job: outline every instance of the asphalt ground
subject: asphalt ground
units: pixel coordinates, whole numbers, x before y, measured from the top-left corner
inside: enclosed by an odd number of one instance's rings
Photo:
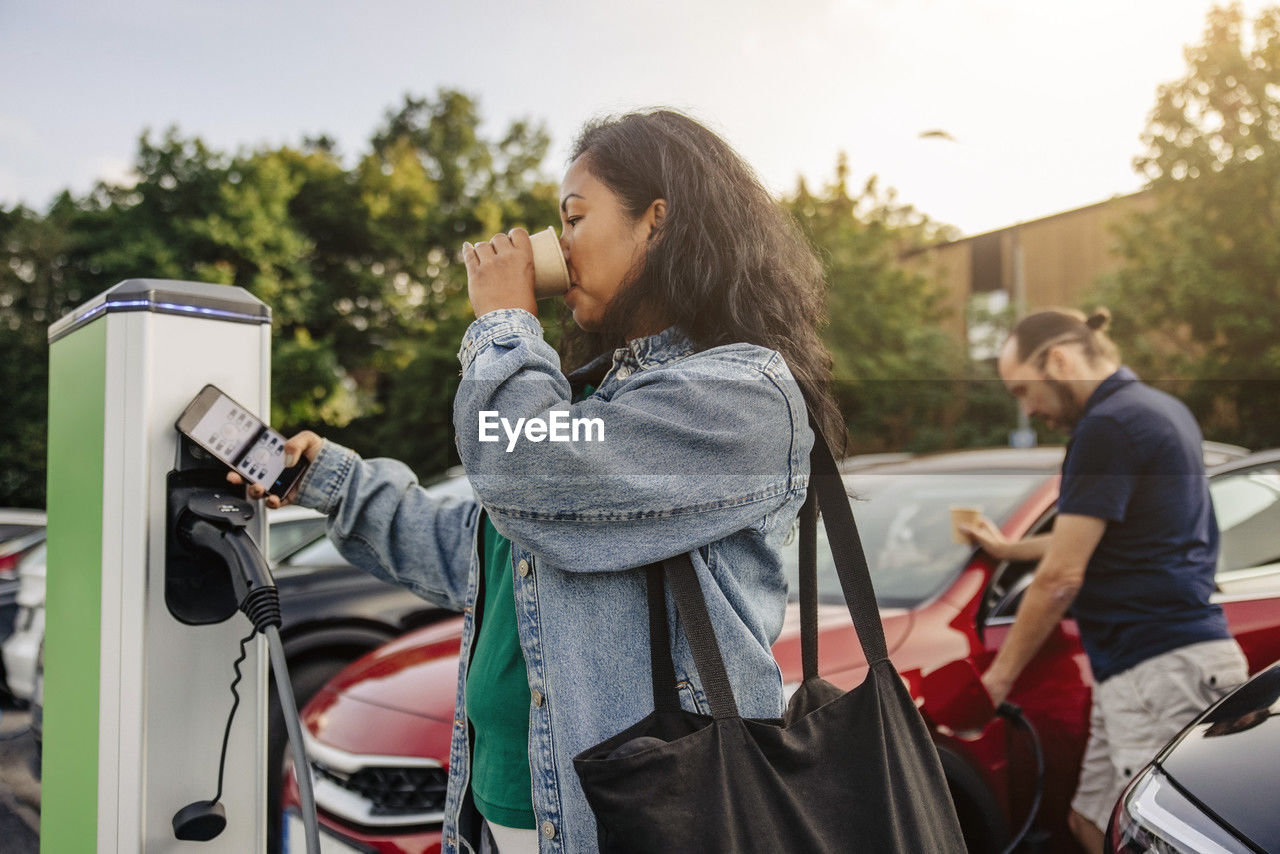
[[[16,708],[11,700],[0,700],[0,854],[39,854],[40,783],[34,773],[36,758],[36,746],[29,731],[30,713]]]

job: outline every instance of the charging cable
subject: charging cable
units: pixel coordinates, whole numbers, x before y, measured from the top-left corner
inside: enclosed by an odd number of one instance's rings
[[[283,648],[277,627],[272,626],[267,631],[272,670],[275,674],[278,692],[291,750],[299,792],[304,830],[306,838],[307,854],[319,854],[320,847],[310,764],[306,756],[296,701],[287,674],[287,665]]]
[[[237,688],[242,676],[240,665],[245,660],[247,653],[246,647],[249,641],[258,633],[256,628],[239,641],[239,654],[233,664],[234,676],[230,689],[233,699],[233,703],[228,716],[223,738],[220,755],[217,790],[214,797],[210,803],[219,803],[222,797],[225,763],[231,728],[240,700]]]
[[[1037,732],[1018,706],[1008,702],[1002,702],[995,712],[1024,731],[1028,736],[1032,749],[1036,767],[1036,781],[1031,805],[1026,819],[1022,827],[1001,854],[1012,854],[1028,835],[1038,815],[1043,792],[1045,770],[1042,746]]]
[[[246,525],[254,516],[253,504],[242,498],[211,491],[192,495],[178,521],[178,534],[189,544],[216,553],[228,564],[238,607],[253,623],[253,631],[240,641],[240,653],[234,664],[235,676],[231,685],[233,703],[224,734],[220,760],[217,792],[213,801],[195,801],[177,812],[173,819],[175,837],[182,840],[207,841],[217,836],[226,826],[225,810],[220,802],[227,747],[232,721],[239,704],[238,685],[241,678],[240,665],[246,657],[246,646],[255,634],[263,634],[267,640],[271,664],[293,755],[304,824],[307,854],[321,854],[310,766],[306,757],[298,714],[279,631],[282,624],[278,594],[265,559],[246,531]]]

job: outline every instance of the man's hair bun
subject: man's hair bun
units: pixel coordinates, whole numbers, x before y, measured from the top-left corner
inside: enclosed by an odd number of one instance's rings
[[[1086,325],[1093,331],[1104,331],[1111,321],[1111,313],[1106,307],[1098,307],[1085,321]]]

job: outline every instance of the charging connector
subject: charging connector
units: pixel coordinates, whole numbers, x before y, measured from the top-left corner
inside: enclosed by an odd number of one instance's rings
[[[177,521],[178,536],[184,543],[218,554],[231,571],[231,581],[238,607],[244,611],[247,598],[255,591],[275,588],[266,559],[247,532],[247,526],[255,515],[255,507],[247,499],[220,491],[203,491],[190,494]],[[255,627],[261,632],[265,627],[255,623]],[[280,626],[278,616],[275,625]]]
[[[309,765],[305,755],[298,716],[279,632],[282,624],[278,593],[263,554],[248,534],[247,526],[255,515],[255,507],[249,500],[220,489],[190,489],[171,521],[178,541],[198,553],[216,555],[228,570],[237,606],[252,622],[255,631],[242,640],[231,687],[233,702],[224,734],[219,771],[217,795],[210,801],[197,801],[178,811],[172,820],[176,839],[206,841],[215,838],[226,826],[226,815],[221,803],[222,777],[231,723],[239,703],[237,687],[241,675],[238,667],[245,657],[245,646],[256,632],[267,638],[273,673],[293,750],[304,820],[308,854],[319,854],[319,839]]]

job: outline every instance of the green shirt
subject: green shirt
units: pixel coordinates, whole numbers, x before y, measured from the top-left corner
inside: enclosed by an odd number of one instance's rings
[[[485,514],[483,520],[480,558],[483,586],[480,620],[466,682],[466,710],[474,740],[471,756],[471,786],[473,798],[480,815],[497,825],[519,829],[536,829],[528,751],[530,693],[527,670],[519,640],[515,608],[510,541],[498,532]],[[593,394],[594,386],[587,384],[576,400]]]
[[[466,705],[473,732],[471,787],[476,806],[481,815],[498,825],[523,829],[535,829],[528,750],[530,690],[516,623],[510,541],[497,532],[485,514],[482,531],[483,600],[472,660],[467,671]]]

